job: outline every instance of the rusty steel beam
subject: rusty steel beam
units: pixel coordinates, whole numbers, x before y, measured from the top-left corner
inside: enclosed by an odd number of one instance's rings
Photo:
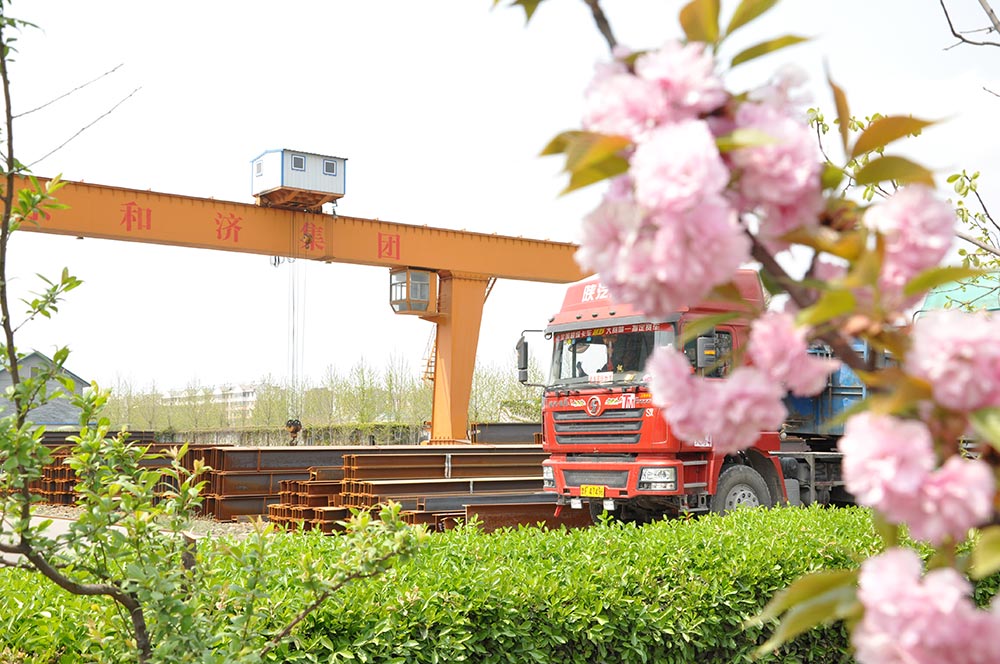
[[[220,496],[230,496],[276,494],[280,492],[280,482],[285,481],[309,479],[309,472],[289,472],[279,473],[248,471],[225,471],[223,472],[211,472],[209,476],[210,493]]]
[[[440,479],[430,481],[417,479],[413,480],[398,480],[394,479],[376,480],[355,483],[361,490],[356,493],[375,495],[414,495],[418,494],[466,492],[470,494],[509,490],[542,490],[542,479],[540,473],[536,476],[503,477],[497,478]]]
[[[466,523],[477,519],[483,531],[488,533],[503,528],[515,528],[519,526],[534,526],[541,524],[548,529],[589,527],[592,523],[589,512],[585,510],[563,510],[559,516],[555,516],[555,510],[553,504],[488,504],[468,505],[465,510]]]

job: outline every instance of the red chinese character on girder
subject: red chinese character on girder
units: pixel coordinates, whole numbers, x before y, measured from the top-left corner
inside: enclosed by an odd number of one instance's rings
[[[223,240],[227,240],[231,239],[234,243],[239,243],[238,233],[242,229],[240,225],[241,218],[232,213],[225,214],[221,213],[217,213],[215,221],[217,229],[216,231],[217,239]]]
[[[133,201],[122,204],[121,208],[123,215],[119,225],[124,225],[127,232],[135,230],[151,230],[151,209],[142,207]]]
[[[325,248],[324,231],[323,227],[312,222],[305,222],[301,228],[300,247],[307,251],[323,251]]]
[[[397,234],[388,234],[378,233],[378,257],[400,260],[400,236]]]

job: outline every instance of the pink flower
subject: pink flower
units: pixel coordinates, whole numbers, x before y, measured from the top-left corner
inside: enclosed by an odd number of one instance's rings
[[[688,212],[698,207],[704,200],[714,198],[723,191],[729,180],[729,172],[720,156],[712,134],[705,122],[690,120],[659,127],[637,146],[631,158],[631,175],[635,184],[635,197],[637,202],[651,211]]]
[[[783,390],[754,369],[745,367],[738,368],[725,380],[699,378],[691,374],[691,366],[684,354],[670,347],[656,350],[647,364],[654,403],[661,407],[674,435],[683,440],[690,442],[709,440],[717,452],[728,454],[747,448],[757,441],[761,431],[777,429],[785,419],[786,411],[782,402]]]
[[[670,120],[691,119],[718,109],[727,101],[728,95],[721,79],[715,72],[715,60],[704,43],[694,42],[683,44],[677,41],[671,41],[658,50],[643,54],[636,59],[635,70],[638,77],[656,84],[662,91],[668,104]]]
[[[681,214],[665,212],[649,214],[636,226],[632,208],[606,204],[585,223],[585,234],[576,258],[584,269],[598,271],[616,300],[630,302],[650,316],[667,315],[703,299],[714,287],[730,280],[734,272],[749,259],[750,242],[736,220],[735,213],[722,198],[707,199],[697,210]]]
[[[609,191],[598,207],[584,219],[581,227],[582,235],[579,248],[575,255],[575,260],[584,269],[607,275],[616,274],[621,257],[625,254],[624,245],[629,239],[637,235],[643,223],[644,216],[642,211],[630,198],[619,196]]]
[[[715,394],[706,388],[710,386],[692,376],[692,367],[685,355],[672,347],[658,347],[650,357],[645,368],[650,375],[650,386],[654,403],[663,409],[663,414],[675,435],[683,440],[690,441],[704,440],[707,436],[706,427],[707,414],[716,410],[711,402]]]
[[[851,635],[859,664],[937,664],[941,662],[978,663],[986,664],[993,661],[988,649],[969,649],[969,643],[988,638],[996,626],[996,619],[990,614],[977,610],[970,598],[971,587],[967,580],[952,568],[935,569],[922,577],[922,564],[916,553],[906,549],[894,548],[863,563],[859,577],[858,598],[864,607],[864,616]]]
[[[910,533],[914,538],[939,545],[949,538],[958,541],[964,540],[969,530],[987,521],[992,516],[995,485],[992,469],[985,462],[952,456],[921,485],[919,501],[914,512],[906,515],[905,521],[909,526]]]
[[[864,222],[867,227],[881,233],[885,241],[885,251],[879,283],[888,307],[903,308],[918,298],[905,298],[902,293],[904,285],[921,272],[938,264],[946,255],[953,241],[956,216],[951,206],[935,197],[932,189],[922,185],[911,185],[897,191],[894,195],[885,201],[869,208],[864,217]]]
[[[596,77],[585,94],[582,125],[586,130],[604,134],[627,136],[635,143],[665,119],[668,112],[667,101],[661,89],[655,84],[641,79],[629,73],[623,71]]]
[[[1000,406],[1000,322],[984,314],[965,313],[955,310],[939,310],[920,317],[914,324],[911,337],[912,346],[904,365],[907,372],[928,382],[931,386],[935,401],[950,409],[967,412],[990,406]]]
[[[818,394],[827,386],[829,374],[839,367],[840,361],[809,355],[805,328],[796,328],[793,317],[787,314],[770,312],[757,319],[752,325],[749,342],[749,355],[753,364],[772,380],[786,385],[790,391],[799,396],[808,396]]]
[[[788,413],[783,403],[784,391],[780,384],[771,380],[757,369],[750,367],[738,367],[724,380],[709,383],[718,391],[719,409],[710,416],[711,424],[710,434],[714,449],[718,452],[728,454],[750,447],[757,441],[762,431],[776,431],[781,427]]]
[[[837,445],[843,455],[842,468],[846,488],[860,504],[875,508],[893,522],[898,523],[919,510],[920,490],[936,463],[930,433],[922,422],[901,419],[891,416],[865,412],[852,417],[846,422],[844,434]]]
[[[728,153],[728,159],[739,176],[737,181],[741,208],[757,211],[761,218],[760,234],[764,240],[775,240],[797,227],[816,224],[823,205],[820,177],[821,160],[815,137],[807,125],[795,119],[781,108],[768,104],[743,103],[736,113],[736,124],[740,128],[757,130],[774,140],[763,145],[738,149]]]

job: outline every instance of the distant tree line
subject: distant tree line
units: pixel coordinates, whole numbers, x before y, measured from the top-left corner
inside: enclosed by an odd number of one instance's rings
[[[179,432],[250,428],[281,428],[289,417],[299,419],[305,427],[312,429],[349,425],[365,427],[377,424],[398,424],[418,427],[431,419],[433,388],[399,356],[392,356],[382,370],[361,359],[343,375],[330,366],[318,382],[294,386],[267,376],[250,385],[256,394],[252,407],[244,410],[228,406],[214,395],[217,387],[193,381],[181,392],[180,398],[168,398],[165,392],[154,385],[139,389],[126,381],[120,381],[113,389],[106,413],[114,427],[140,431]],[[474,423],[541,421],[540,390],[519,384],[512,364],[508,366],[478,364],[474,374],[468,417]],[[529,370],[532,383],[541,382],[541,371],[534,363]]]

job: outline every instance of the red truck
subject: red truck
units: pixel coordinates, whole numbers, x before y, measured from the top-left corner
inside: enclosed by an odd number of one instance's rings
[[[851,502],[840,477],[840,455],[832,449],[840,429],[827,430],[827,421],[864,395],[864,387],[849,370],[834,373],[826,391],[818,397],[788,401],[791,416],[782,431],[763,432],[754,446],[738,454],[724,455],[714,451],[711,441],[685,442],[674,436],[651,397],[644,363],[657,346],[675,345],[685,327],[707,316],[764,308],[764,294],[757,272],[742,269],[733,280],[744,302],[707,301],[664,318],[652,318],[626,304],[614,302],[596,277],[570,285],[561,308],[549,321],[543,335],[554,343],[550,371],[542,399],[542,445],[550,457],[543,464],[545,490],[556,493],[558,504],[582,509],[586,503],[595,521],[605,511],[622,520],[642,522],[667,516],[710,511],[724,512],[740,506],[770,506],[778,503]],[[709,378],[723,378],[730,369],[730,355],[748,342],[749,319],[739,315],[688,341],[683,348],[695,371]],[[519,380],[527,384],[528,344],[523,334],[517,345]]]

